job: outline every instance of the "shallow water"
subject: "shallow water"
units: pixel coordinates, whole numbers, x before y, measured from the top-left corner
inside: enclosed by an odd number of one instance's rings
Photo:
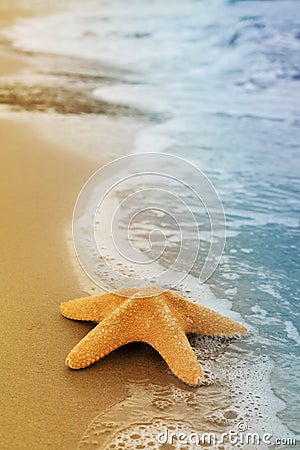
[[[253,410],[247,420],[258,430],[280,428],[278,419],[292,431],[299,433],[299,292],[299,264],[300,158],[299,153],[300,131],[299,89],[300,77],[300,9],[295,1],[204,1],[170,2],[166,0],[128,1],[115,0],[86,2],[84,11],[78,6],[71,12],[45,17],[43,21],[25,20],[16,25],[12,35],[16,46],[95,59],[124,69],[122,81],[95,89],[94,95],[101,99],[140,107],[163,115],[165,120],[145,125],[136,136],[134,152],[163,151],[183,157],[195,163],[209,176],[222,200],[227,220],[227,243],[221,264],[208,283],[216,298],[218,306],[230,315],[233,309],[252,327],[252,334],[237,344],[248,373],[261,374],[251,381],[245,395],[234,388],[232,399],[237,398],[247,404],[251,395],[258,391],[263,396],[266,409]],[[149,221],[145,216],[133,234],[136,242],[148,241]],[[179,244],[174,230],[164,223],[164,228],[173,238],[171,247],[161,265],[168,265]],[[235,367],[232,373],[238,377],[238,364],[228,360],[229,356],[218,358],[221,367],[223,358]],[[195,298],[197,286],[191,288],[187,282],[184,288]],[[219,369],[224,382],[226,369]],[[56,37],[51,31],[55,25]],[[161,219],[155,219],[158,227]],[[197,266],[192,274],[197,275]],[[275,393],[282,401],[276,400]]]

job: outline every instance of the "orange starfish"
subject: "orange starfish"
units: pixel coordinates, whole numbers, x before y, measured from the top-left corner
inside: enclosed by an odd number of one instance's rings
[[[247,329],[242,325],[226,317],[203,306],[197,305],[170,291],[164,291],[157,287],[149,287],[145,288],[126,288],[113,293],[109,293],[72,300],[61,304],[61,314],[69,319],[99,322],[97,326],[86,335],[70,352],[66,359],[66,365],[73,369],[78,369],[86,367],[94,363],[121,346],[131,342],[144,342],[150,344],[163,358],[173,373],[184,383],[195,386],[201,384],[203,380],[203,372],[185,334],[198,334],[218,336],[228,336],[246,333]]]

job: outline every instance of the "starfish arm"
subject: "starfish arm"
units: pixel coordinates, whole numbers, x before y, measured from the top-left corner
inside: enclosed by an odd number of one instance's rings
[[[111,293],[105,293],[99,295],[86,297],[67,301],[61,304],[60,309],[62,315],[67,318],[75,320],[89,321],[100,322],[122,303],[124,302],[125,298],[121,296]]]
[[[238,335],[243,334],[247,332],[247,328],[241,324],[218,313],[208,308],[200,306],[195,304],[192,304],[187,307],[189,322],[187,319],[186,332],[187,333],[204,334],[208,335],[217,336],[223,336]]]
[[[185,323],[185,333],[189,334],[203,334],[215,336],[227,336],[239,334],[243,334],[247,332],[247,328],[241,324],[218,313],[210,309],[187,300],[179,296],[179,295],[168,292],[168,295],[171,300],[170,303],[180,314]]]
[[[86,367],[96,362],[116,349],[128,343],[140,340],[135,338],[134,329],[131,329],[130,322],[135,314],[130,300],[124,301],[123,297],[123,304],[115,309],[114,311],[86,335],[70,352],[66,359],[66,365],[73,369],[78,369]]]
[[[166,313],[165,306],[163,306],[163,310],[156,306],[155,319],[151,321],[151,324],[145,324],[144,330],[147,329],[142,340],[154,348],[163,358],[172,372],[182,381],[187,384],[195,386],[201,384],[203,380],[203,374],[202,369],[195,355],[185,334],[176,318]]]

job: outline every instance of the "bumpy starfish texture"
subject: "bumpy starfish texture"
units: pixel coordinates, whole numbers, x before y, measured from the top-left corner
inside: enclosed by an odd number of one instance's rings
[[[222,315],[203,306],[193,303],[170,291],[164,291],[157,287],[148,287],[146,288],[126,288],[113,293],[109,293],[72,300],[61,304],[61,314],[69,319],[99,322],[71,351],[66,359],[66,365],[73,369],[78,369],[86,367],[96,362],[116,349],[130,342],[144,342],[151,345],[160,354],[174,374],[184,383],[195,386],[201,384],[203,380],[203,372],[185,334],[199,334],[217,336],[227,336],[243,334],[248,330],[242,325]]]

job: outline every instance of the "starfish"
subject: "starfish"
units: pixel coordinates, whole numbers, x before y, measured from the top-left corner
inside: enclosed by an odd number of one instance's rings
[[[187,300],[175,293],[151,286],[144,288],[126,288],[112,293],[108,293],[71,300],[61,304],[61,314],[69,319],[99,322],[71,351],[66,359],[66,365],[73,369],[80,369],[91,365],[121,346],[131,342],[144,342],[151,345],[163,358],[172,372],[184,383],[194,386],[200,385],[203,381],[203,371],[185,334],[199,334],[217,336],[234,336],[248,332],[244,326],[210,309]]]

